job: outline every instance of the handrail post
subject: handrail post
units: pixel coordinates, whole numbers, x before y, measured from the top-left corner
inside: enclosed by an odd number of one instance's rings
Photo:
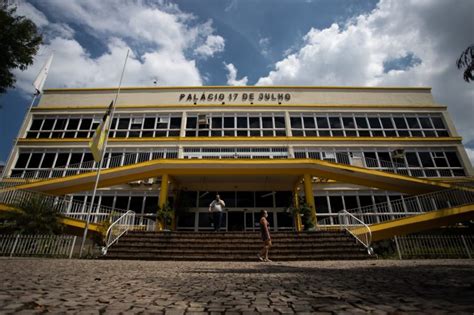
[[[469,247],[468,247],[463,234],[462,236],[461,234],[461,238],[463,243],[466,250],[467,255],[469,259],[472,259],[471,253],[470,252]]]
[[[78,236],[75,236],[74,235],[73,240],[69,256],[69,259],[71,259],[73,254],[73,252],[75,245],[77,237]]]
[[[394,238],[395,242],[398,255],[400,260],[402,260],[402,256],[400,248],[398,241],[398,240],[397,236],[394,236]]]
[[[11,257],[13,257],[14,252],[16,248],[20,235],[21,234],[17,234],[14,244],[12,248],[12,250],[10,256]]]

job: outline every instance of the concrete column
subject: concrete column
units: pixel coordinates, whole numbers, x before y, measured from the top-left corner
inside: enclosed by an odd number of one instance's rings
[[[160,190],[158,206],[162,208],[166,205],[168,197],[168,187],[169,175],[167,174],[163,174],[161,179],[161,183]],[[157,221],[157,230],[162,230],[165,223],[158,220]]]
[[[182,119],[180,129],[180,137],[185,137],[186,130],[187,118],[187,112],[183,112],[182,115]]]
[[[166,204],[168,195],[168,187],[169,175],[167,174],[163,174],[161,179],[161,183],[159,199],[159,206],[162,207]]]
[[[298,189],[299,183],[297,183],[294,188],[293,191],[293,204],[295,208],[299,208],[299,200]],[[298,232],[302,231],[302,224],[301,217],[299,212],[298,211],[295,215],[294,220],[295,220],[296,230]]]
[[[285,111],[285,122],[286,136],[288,137],[292,137],[291,123],[290,116],[288,111]]]
[[[312,176],[309,174],[304,174],[304,181],[305,199],[307,204],[311,209],[311,217],[314,225],[316,228],[316,211],[314,198],[312,186]]]

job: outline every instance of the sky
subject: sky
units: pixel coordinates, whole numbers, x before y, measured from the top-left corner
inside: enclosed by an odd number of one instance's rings
[[[463,50],[474,43],[474,0],[379,0],[189,0],[173,1],[77,0],[73,1],[55,0],[18,0],[17,14],[30,18],[38,27],[44,38],[44,42],[34,60],[34,64],[24,71],[15,70],[17,81],[15,88],[0,96],[0,163],[6,161],[33,94],[32,83],[53,50],[54,59],[44,88],[117,87],[127,50],[131,51],[124,76],[124,86],[153,86],[155,81],[158,86],[243,85],[387,86],[431,86],[435,102],[447,106],[472,162],[474,163],[474,84],[462,80],[462,71],[456,68],[455,62]]]

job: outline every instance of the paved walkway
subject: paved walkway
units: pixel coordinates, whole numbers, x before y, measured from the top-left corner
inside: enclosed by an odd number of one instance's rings
[[[231,314],[252,314],[257,312],[269,314],[361,314],[365,313],[378,314],[424,313],[429,314],[474,314],[474,261],[463,260],[399,261],[341,261],[270,263],[155,262],[137,261],[71,260],[0,258],[0,314],[17,313],[21,314],[46,313],[115,314],[121,312],[132,314],[162,313],[171,314],[218,314],[224,312]]]

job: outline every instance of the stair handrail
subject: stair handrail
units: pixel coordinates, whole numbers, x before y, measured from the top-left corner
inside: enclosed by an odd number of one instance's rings
[[[135,223],[135,211],[129,210],[121,216],[109,226],[105,235],[105,245],[102,249],[102,255],[106,255],[109,248],[111,246],[118,241],[120,237],[133,228]]]
[[[372,232],[369,226],[361,220],[350,213],[346,210],[342,210],[338,212],[338,216],[341,230],[344,230],[351,234],[355,239],[365,247],[371,256],[374,252],[371,246],[372,240]],[[356,234],[351,231],[354,229],[359,229],[363,228],[367,231],[364,233],[360,233]]]

